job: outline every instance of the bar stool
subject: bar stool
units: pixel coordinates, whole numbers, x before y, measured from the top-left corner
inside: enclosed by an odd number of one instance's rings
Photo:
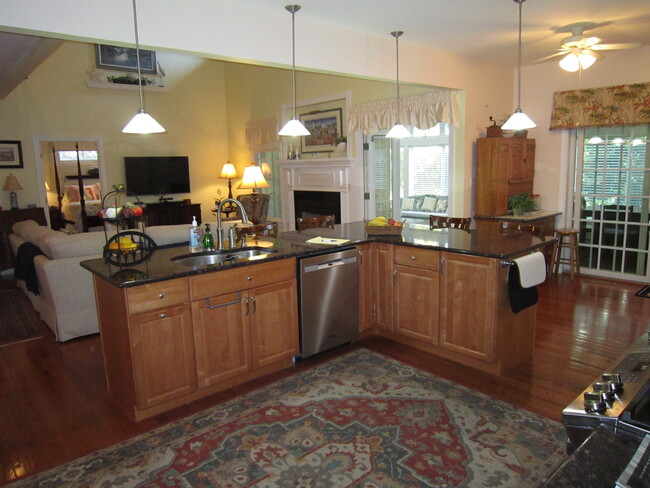
[[[555,229],[554,233],[556,240],[553,249],[553,253],[551,267],[551,271],[557,275],[560,264],[569,264],[570,270],[571,280],[574,280],[574,274],[580,276],[579,247],[578,237],[580,231],[571,229]],[[563,249],[568,249],[568,257],[562,257]]]

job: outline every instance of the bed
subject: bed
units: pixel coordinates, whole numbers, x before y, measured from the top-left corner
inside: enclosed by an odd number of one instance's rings
[[[84,232],[84,220],[82,216],[81,196],[78,185],[66,185],[64,188],[61,211],[66,222],[64,230],[71,234]],[[84,191],[83,195],[84,199],[85,211],[87,218],[94,218],[102,207],[101,187],[99,183],[96,183],[83,186]]]

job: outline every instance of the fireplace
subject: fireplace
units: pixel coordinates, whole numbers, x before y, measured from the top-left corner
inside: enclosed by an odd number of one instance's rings
[[[296,218],[306,218],[327,215],[335,215],[335,223],[341,224],[341,199],[340,192],[324,191],[304,191],[296,190],[294,193],[294,209]]]

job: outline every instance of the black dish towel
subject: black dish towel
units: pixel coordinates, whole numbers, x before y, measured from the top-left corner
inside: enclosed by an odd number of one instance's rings
[[[16,279],[21,279],[25,281],[27,290],[39,296],[38,280],[34,264],[34,259],[36,256],[44,254],[36,245],[30,242],[25,242],[20,245],[17,252],[14,275]]]
[[[508,276],[508,292],[511,309],[513,313],[517,313],[531,306],[535,305],[538,301],[538,293],[536,285],[525,289],[521,286],[518,267],[516,263],[512,263],[509,267]]]

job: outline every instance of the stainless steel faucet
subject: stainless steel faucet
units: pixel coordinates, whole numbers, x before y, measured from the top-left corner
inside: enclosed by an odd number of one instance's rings
[[[243,206],[240,201],[232,198],[227,198],[219,202],[217,209],[217,250],[223,250],[223,231],[221,214],[222,208],[226,202],[230,202],[236,204],[240,209],[242,218],[242,222],[244,223],[249,221],[247,214]]]

